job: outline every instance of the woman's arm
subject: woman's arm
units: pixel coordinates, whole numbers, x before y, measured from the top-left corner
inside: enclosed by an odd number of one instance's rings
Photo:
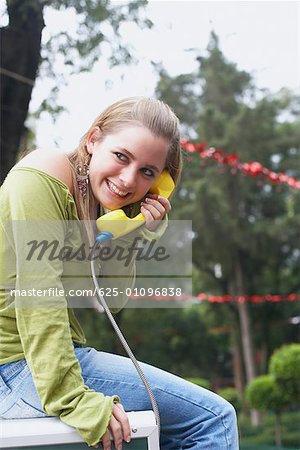
[[[80,366],[74,352],[68,314],[66,297],[53,295],[50,291],[43,296],[24,296],[16,298],[16,318],[18,330],[24,354],[29,366],[45,412],[52,415],[58,415],[62,421],[76,428],[89,445],[96,445],[105,433],[109,424],[114,402],[120,400],[115,396],[109,397],[93,391],[84,385]],[[12,253],[16,251],[16,287],[25,290],[34,287],[46,292],[50,288],[62,289],[61,276],[63,271],[62,260],[50,257],[51,247],[47,250],[41,258],[28,258],[28,243],[33,240],[50,242],[54,240],[63,245],[65,234],[65,221],[68,217],[66,212],[68,196],[67,190],[54,180],[46,178],[39,173],[20,168],[11,172],[6,181],[2,197],[7,209],[5,218],[10,219],[11,230],[8,230],[12,246]]]

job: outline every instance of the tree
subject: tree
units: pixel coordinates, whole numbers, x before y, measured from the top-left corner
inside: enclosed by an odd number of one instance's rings
[[[195,235],[193,247],[193,263],[199,274],[199,285],[203,291],[242,297],[246,294],[277,292],[288,295],[290,288],[299,289],[296,274],[298,270],[300,255],[295,249],[299,240],[300,209],[291,191],[287,188],[274,189],[270,183],[245,177],[239,172],[234,174],[228,168],[219,166],[214,162],[201,161],[197,153],[188,154],[178,196],[173,202],[172,217],[178,219],[192,218]],[[238,70],[235,65],[227,61],[220,50],[217,37],[213,32],[206,56],[197,57],[200,64],[198,72],[173,79],[161,70],[157,91],[159,97],[168,101],[181,115],[181,119],[189,126],[194,123],[196,134],[194,138],[197,142],[207,141],[209,145],[222,148],[228,153],[238,152],[241,161],[257,161],[276,171],[288,171],[290,176],[299,177],[299,144],[298,117],[299,109],[295,104],[297,97],[285,90],[275,95],[260,92],[255,88],[249,74]],[[272,318],[282,320],[282,310],[286,319],[296,305],[249,305],[245,302],[240,302],[236,305],[212,305],[211,309],[215,311],[215,323],[231,330],[232,344],[238,391],[243,390],[243,371],[244,367],[247,382],[254,378],[258,369],[254,362],[254,338],[260,346],[266,347],[266,361],[277,340],[271,341],[271,328],[268,323]],[[192,123],[189,114],[186,119],[182,105],[192,104],[192,111],[198,111]],[[243,354],[243,367],[239,361],[240,340],[242,344]],[[234,325],[238,319],[240,330]],[[256,326],[255,333],[250,330]]]
[[[269,367],[269,374],[257,377],[248,384],[246,393],[248,402],[255,408],[266,411],[267,410],[274,412],[276,419],[276,426],[275,431],[276,445],[281,447],[282,443],[281,430],[281,414],[286,408],[294,406],[299,407],[300,401],[300,390],[299,386],[300,372],[300,344],[292,343],[294,344],[285,345],[276,350],[271,357]]]
[[[298,407],[300,404],[300,388],[299,384],[300,376],[300,344],[295,343],[293,344],[285,345],[276,350],[273,354],[270,360],[270,372],[274,378],[278,386],[280,392],[282,396],[288,396],[289,398],[290,404],[294,404]]]
[[[89,70],[101,55],[101,49],[104,42],[109,42],[111,51],[110,61],[112,65],[127,63],[132,60],[132,51],[123,45],[119,30],[122,23],[126,21],[132,21],[141,26],[151,26],[151,22],[146,19],[139,19],[139,13],[142,7],[146,4],[146,0],[127,2],[116,6],[109,0],[7,0],[8,26],[0,28],[1,48],[1,183],[15,162],[19,149],[21,139],[25,132],[24,123],[26,119],[32,92],[37,76],[44,71],[47,75],[54,76],[55,58],[59,55],[63,59],[65,70],[71,67],[73,71]],[[44,13],[47,8],[52,8],[58,10],[66,9],[75,10],[78,18],[78,27],[76,37],[67,31],[63,31],[50,39],[42,46],[41,39],[44,26]],[[111,28],[113,37],[107,38],[106,33],[108,24]],[[56,111],[57,107],[52,105],[52,112]],[[57,91],[57,84],[53,92]]]
[[[262,375],[254,379],[247,385],[246,396],[249,403],[253,408],[264,411],[270,411],[275,413],[276,420],[275,429],[275,436],[276,444],[279,448],[282,445],[281,418],[282,411],[288,406],[290,398],[286,395],[282,395],[280,391],[273,375],[269,374],[265,375]]]
[[[238,223],[237,213],[238,209],[238,189],[235,185],[235,180],[230,177],[223,177],[217,185],[215,181],[216,169],[206,170],[206,177],[199,173],[198,163],[193,171],[193,176],[187,175],[190,180],[188,187],[189,191],[193,189],[196,194],[197,211],[193,210],[191,216],[196,224],[195,253],[194,264],[201,270],[205,270],[214,276],[214,264],[209,263],[212,259],[212,247],[216,247],[214,252],[219,261],[223,261],[222,270],[226,270],[229,276],[227,280],[223,278],[223,290],[240,296],[245,290],[240,260],[241,258],[235,236]],[[202,87],[201,95],[198,96],[199,110],[197,129],[199,138],[217,145],[225,144],[228,125],[239,112],[241,106],[240,101],[244,93],[248,89],[250,78],[246,72],[239,72],[234,64],[228,63],[219,49],[217,36],[212,32],[208,48],[208,56],[197,58],[200,64],[198,80]],[[246,304],[239,304],[238,306],[242,330],[241,334],[244,346],[245,365],[248,379],[254,378],[255,374],[250,328]],[[205,233],[207,245],[203,244],[203,231]],[[195,185],[195,168],[197,173],[197,180]],[[161,88],[162,82],[158,87],[158,93]],[[178,78],[174,83],[178,85]],[[194,209],[193,202],[190,208]],[[181,102],[189,104],[186,100]],[[210,207],[215,204],[215,208]]]

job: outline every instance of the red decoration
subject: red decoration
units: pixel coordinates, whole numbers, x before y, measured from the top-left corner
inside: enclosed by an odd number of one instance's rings
[[[291,302],[296,301],[300,301],[300,294],[293,293],[288,295],[273,295],[269,294],[261,295],[249,295],[233,296],[229,295],[219,296],[210,295],[203,293],[197,295],[198,299],[202,301],[208,301],[212,303],[227,303],[225,302],[242,303],[246,302],[259,303],[269,302],[276,303],[282,301],[289,301]]]
[[[277,303],[283,301],[290,301],[288,302],[300,301],[300,294],[292,293],[288,295],[274,295],[270,294],[258,295],[242,295],[238,296],[226,295],[212,295],[204,293],[199,293],[196,297],[199,301],[207,301],[211,303],[242,303],[249,302],[258,304],[259,303]],[[132,294],[131,299],[135,300],[148,299],[155,301],[169,301],[171,300],[190,301],[196,298],[188,294],[182,293],[182,295],[178,297],[170,296],[152,295],[154,296],[147,295],[143,296],[133,295]]]
[[[182,148],[191,153],[198,151],[201,158],[208,158],[218,162],[224,165],[228,165],[235,169],[231,172],[235,175],[236,170],[240,170],[243,174],[255,177],[262,175],[271,182],[275,184],[284,183],[295,189],[300,190],[300,181],[298,181],[294,178],[290,177],[283,173],[275,173],[267,168],[263,167],[261,163],[254,161],[243,163],[239,162],[239,156],[235,153],[224,155],[223,149],[211,147],[206,149],[207,143],[205,142],[197,144],[190,143],[187,139],[182,139],[181,144]]]
[[[224,155],[222,149],[218,148],[210,148],[206,149],[207,143],[193,144],[186,140],[182,140],[180,145],[190,153],[198,151],[201,158],[209,158],[222,164],[231,166],[234,174],[238,170],[242,171],[245,175],[250,175],[254,177],[262,175],[270,181],[276,184],[283,183],[287,184],[291,187],[300,190],[300,182],[293,177],[289,177],[283,173],[275,173],[264,167],[258,162],[239,163],[239,156],[235,153]],[[207,301],[211,303],[240,303],[249,302],[258,304],[267,302],[270,303],[277,303],[283,301],[290,301],[288,302],[300,301],[300,294],[292,293],[288,295],[274,295],[270,294],[258,295],[242,295],[236,296],[228,295],[212,295],[204,293],[199,293],[196,297],[199,301]],[[167,301],[174,300],[174,297],[168,296],[132,296],[131,298],[135,300],[146,298],[157,301]],[[195,297],[184,293],[179,297],[175,297],[176,300],[192,301]],[[202,162],[201,167],[206,166]]]

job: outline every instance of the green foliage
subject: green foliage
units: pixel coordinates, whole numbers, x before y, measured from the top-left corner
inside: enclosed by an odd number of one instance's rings
[[[128,62],[132,57],[126,48],[120,34],[120,28],[126,22],[133,22],[142,28],[151,28],[154,24],[146,17],[141,14],[147,4],[147,0],[125,1],[116,6],[112,0],[26,0],[26,4],[22,9],[22,3],[19,7],[19,14],[24,21],[29,20],[26,16],[29,3],[36,12],[45,11],[51,9],[62,12],[66,11],[70,11],[70,19],[72,19],[72,14],[76,13],[76,31],[62,31],[55,35],[49,36],[44,45],[43,60],[49,62],[48,70],[52,73],[51,63],[57,52],[62,54],[66,58],[65,63],[75,66],[78,71],[90,69],[90,62],[98,60],[101,55],[99,51],[99,45],[104,42],[110,43],[111,57],[114,63]],[[8,9],[13,2],[7,1]],[[125,62],[122,58],[122,52],[125,57]]]
[[[202,377],[211,379],[221,373],[230,373],[230,367],[222,364],[223,360],[228,359],[228,354],[221,347],[217,349],[218,339],[210,334],[205,322],[204,311],[198,305],[184,309],[130,309],[124,310],[122,318],[122,327],[135,353],[139,359],[184,377]]]
[[[281,438],[282,433],[281,418],[282,411],[300,402],[297,393],[299,394],[299,365],[300,345],[294,344],[282,347],[273,353],[270,362],[271,373],[266,375],[262,375],[256,378],[249,383],[246,390],[246,397],[251,407],[261,410],[274,412],[276,415],[276,441],[279,446],[282,441]],[[287,374],[285,373],[287,368]]]
[[[200,115],[200,119],[199,134],[203,136],[208,140],[218,140],[222,141],[227,130],[226,120],[230,120],[239,113],[242,97],[249,90],[250,75],[243,71],[238,71],[236,65],[227,62],[218,47],[211,50],[208,58],[197,58],[201,65],[200,74],[205,80],[201,97],[202,102],[205,106]]]
[[[268,374],[259,376],[254,379],[247,385],[246,392],[246,398],[250,406],[256,409],[266,411],[279,412],[286,408],[291,400],[288,395],[285,395],[280,391],[273,375]]]
[[[240,446],[241,450],[253,450],[257,448],[257,450],[276,450],[274,446],[275,444],[275,439],[274,428],[276,424],[275,414],[264,414],[261,422],[259,426],[255,427],[251,425],[249,417],[242,415],[240,415],[238,419],[240,438]],[[282,439],[283,445],[282,449],[287,450],[294,450],[299,449],[300,441],[299,427],[300,419],[300,412],[286,412],[282,414]]]
[[[27,0],[23,2],[14,2],[6,0],[9,17],[13,28],[16,24],[12,22],[11,10],[17,7],[18,11],[14,15],[13,21],[22,22],[24,27],[30,27],[32,14],[39,15],[40,30],[44,25],[44,15],[51,10],[62,16],[59,20],[67,22],[68,26],[55,34],[50,32],[44,33],[43,38],[40,58],[39,77],[53,82],[50,94],[35,113],[36,117],[46,110],[55,121],[57,114],[64,110],[59,104],[56,108],[58,88],[66,84],[69,75],[90,71],[96,62],[103,58],[103,52],[111,68],[120,64],[130,64],[137,61],[134,56],[134,49],[124,38],[121,27],[125,24],[132,23],[141,29],[153,27],[152,21],[146,17],[144,11],[147,4],[147,0],[124,1],[117,4],[110,0]],[[37,32],[33,28],[30,32]]]
[[[159,73],[159,80],[157,84],[155,92],[158,97],[163,98],[166,103],[172,106],[183,125],[183,129],[187,134],[197,127],[199,114],[200,110],[199,97],[197,94],[196,82],[197,78],[195,73],[185,74],[181,74],[174,78],[170,77],[162,66],[158,65],[156,67]]]
[[[194,377],[190,378],[186,378],[186,380],[197,385],[206,389],[210,389],[211,388],[211,384],[210,381],[204,378]]]
[[[285,345],[275,351],[270,360],[270,372],[276,381],[283,396],[289,395],[290,401],[300,405],[300,399],[300,344],[295,343],[293,344]]]
[[[77,316],[84,331],[87,341],[87,346],[93,347],[102,351],[113,352],[117,350],[118,346],[118,341],[112,329],[108,319],[105,314],[98,314],[92,309],[86,309],[83,308],[75,310]]]
[[[233,405],[238,415],[241,412],[242,408],[242,402],[239,394],[236,389],[231,387],[227,387],[227,388],[220,389],[217,393],[226,400]]]
[[[181,185],[172,201],[173,208],[170,217],[174,219],[192,219],[195,236],[193,241],[194,285],[194,294],[201,292],[216,294],[287,294],[300,291],[299,274],[300,255],[297,250],[300,240],[300,204],[297,191],[285,185],[276,186],[261,177],[251,177],[207,159],[202,160],[196,152],[191,154],[186,153]],[[219,48],[217,36],[213,33],[206,54],[199,57],[199,72],[172,78],[160,67],[160,78],[157,91],[158,96],[169,103],[179,115],[185,131],[193,127],[192,139],[196,142],[206,141],[208,146],[222,147],[225,153],[237,153],[241,162],[256,161],[276,172],[283,172],[300,179],[299,97],[285,89],[275,94],[259,91],[255,88],[251,76],[226,59]],[[267,369],[268,360],[273,350],[284,342],[297,340],[297,327],[291,326],[289,318],[297,314],[297,305],[291,302],[271,304],[247,305],[255,332],[251,333],[255,346],[262,349],[260,364],[256,371],[264,373]],[[224,304],[208,305],[207,314],[211,325],[226,329],[233,336],[238,337],[236,305]]]
[[[59,11],[68,10],[76,13],[76,31],[70,32],[62,31],[55,35],[51,36],[49,40],[45,43],[46,52],[43,52],[44,61],[49,63],[47,68],[51,74],[52,70],[53,58],[57,52],[64,56],[65,63],[73,67],[74,72],[90,70],[92,66],[101,57],[101,49],[100,45],[104,43],[108,43],[111,53],[109,59],[112,66],[121,63],[127,64],[132,61],[133,56],[132,51],[122,38],[120,32],[120,28],[124,22],[133,22],[140,27],[152,27],[152,22],[145,18],[141,17],[141,12],[147,3],[145,0],[140,0],[132,2],[127,1],[115,6],[113,1],[93,0],[66,0],[62,1],[52,0],[48,0],[46,4],[46,8],[51,8]]]

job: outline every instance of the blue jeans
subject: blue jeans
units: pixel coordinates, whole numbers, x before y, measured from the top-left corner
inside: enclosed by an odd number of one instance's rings
[[[178,450],[183,449],[200,450],[238,450],[238,435],[235,411],[229,403],[220,397],[213,393],[166,372],[146,364],[140,363],[152,389],[160,410],[161,422],[161,432],[160,441],[162,450]],[[122,403],[126,411],[151,410],[151,404],[144,386],[137,373],[130,359],[124,357],[97,351],[89,347],[80,347],[75,344],[75,353],[82,369],[82,374],[85,384],[96,391],[109,395],[116,394],[120,396]],[[16,362],[0,365],[0,417],[5,418],[46,417],[25,359]]]

